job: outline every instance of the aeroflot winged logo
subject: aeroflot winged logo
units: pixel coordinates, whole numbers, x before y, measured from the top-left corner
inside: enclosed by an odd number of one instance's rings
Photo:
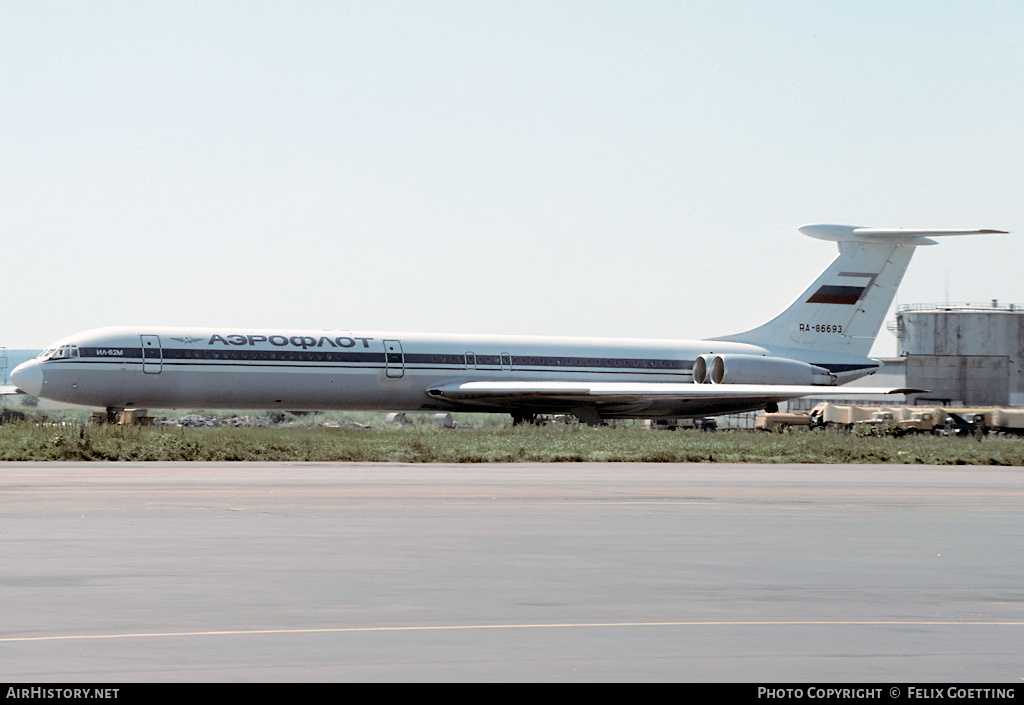
[[[189,336],[183,337],[184,338],[172,337],[171,339],[185,344],[189,344],[201,342],[206,338],[196,338]]]
[[[814,303],[848,305],[856,305],[863,297],[878,275],[877,273],[839,272],[839,277],[865,278],[869,281],[862,285],[822,285],[805,303]]]

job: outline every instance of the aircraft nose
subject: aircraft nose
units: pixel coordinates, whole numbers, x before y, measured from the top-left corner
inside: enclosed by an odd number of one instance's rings
[[[19,365],[11,372],[10,376],[11,382],[21,390],[33,396],[40,396],[43,386],[43,372],[39,363],[34,360],[30,360]]]

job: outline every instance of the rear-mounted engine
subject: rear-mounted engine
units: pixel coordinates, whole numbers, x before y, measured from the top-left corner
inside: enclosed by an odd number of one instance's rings
[[[701,384],[761,384],[784,385],[836,385],[836,377],[824,368],[795,360],[784,358],[739,354],[706,354],[698,357],[693,364],[693,382]]]

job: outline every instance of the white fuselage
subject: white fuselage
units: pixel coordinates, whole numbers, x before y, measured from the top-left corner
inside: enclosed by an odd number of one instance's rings
[[[17,368],[11,379],[30,394],[64,402],[110,408],[197,408],[323,410],[407,410],[523,412],[540,413],[566,410],[572,405],[549,400],[533,401],[527,397],[502,405],[487,404],[476,407],[427,394],[427,389],[448,384],[481,381],[680,383],[691,381],[694,361],[701,354],[777,355],[781,353],[743,342],[452,335],[326,330],[320,331],[121,327],[92,330],[62,339],[40,357]],[[725,413],[760,407],[747,400],[673,399],[607,407],[601,416],[654,417]],[[819,353],[803,361],[830,369],[842,383],[875,372],[880,364],[864,357]],[[786,350],[782,356],[800,360],[800,352]]]
[[[648,418],[711,415],[758,409],[777,409],[778,402],[814,394],[838,396],[842,384],[875,372],[881,365],[867,356],[916,247],[934,243],[930,237],[998,232],[989,230],[895,230],[817,223],[800,228],[805,235],[838,243],[838,255],[785,310],[759,327],[711,340],[670,340],[447,335],[332,330],[310,331],[141,327],[103,328],[70,336],[12,372],[11,381],[22,391],[54,400],[109,408],[184,408],[485,411],[510,413],[521,420],[537,413],[569,411],[589,424],[604,418]]]

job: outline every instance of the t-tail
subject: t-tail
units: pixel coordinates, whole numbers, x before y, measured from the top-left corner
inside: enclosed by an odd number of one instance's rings
[[[830,224],[813,224],[799,228],[800,232],[811,237],[838,242],[839,255],[809,287],[784,311],[766,323],[748,331],[715,339],[773,347],[861,356],[867,356],[887,313],[916,246],[937,244],[931,237],[939,236],[1004,233],[998,230],[918,230],[882,229]]]

